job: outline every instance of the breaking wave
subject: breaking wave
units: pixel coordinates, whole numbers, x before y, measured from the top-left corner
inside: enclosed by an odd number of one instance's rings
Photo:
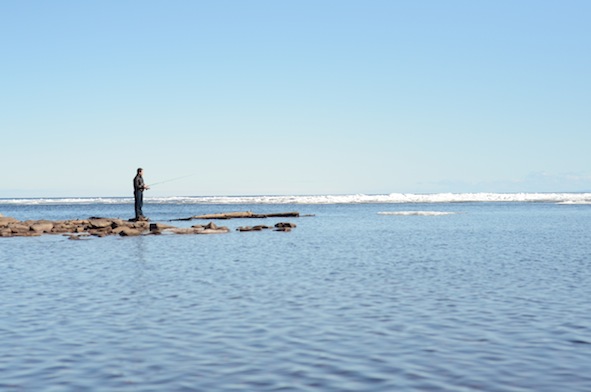
[[[591,204],[591,193],[448,193],[426,194],[393,193],[377,195],[364,194],[338,195],[325,195],[231,196],[184,196],[162,197],[145,197],[145,203],[160,204],[365,204],[374,203],[378,204],[435,203],[514,202],[530,202],[568,204]],[[25,205],[94,204],[128,204],[133,203],[133,198],[127,197],[88,197],[80,198],[72,197],[70,198],[26,198],[0,199],[0,205],[15,204]]]

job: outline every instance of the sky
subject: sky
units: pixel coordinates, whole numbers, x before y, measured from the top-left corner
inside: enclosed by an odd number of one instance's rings
[[[157,183],[146,196],[370,194],[461,192],[591,192],[591,1],[499,0],[492,1],[454,0],[272,0],[171,0],[31,1],[0,0],[0,126],[1,142],[0,197],[131,196],[135,170],[142,166],[146,183]]]

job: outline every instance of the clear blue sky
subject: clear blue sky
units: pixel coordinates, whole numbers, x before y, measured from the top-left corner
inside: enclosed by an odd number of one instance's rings
[[[143,166],[148,184],[194,173],[191,177],[155,186],[146,196],[432,192],[591,191],[591,1],[498,0],[494,1],[348,0],[246,1],[121,1],[5,1],[0,2],[0,125],[2,152],[0,197],[130,196],[135,168]]]

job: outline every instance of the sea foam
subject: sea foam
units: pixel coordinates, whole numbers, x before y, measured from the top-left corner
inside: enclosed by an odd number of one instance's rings
[[[246,196],[184,196],[146,197],[144,202],[155,204],[367,204],[372,203],[381,204],[427,203],[463,203],[486,202],[534,202],[568,204],[591,204],[591,193],[438,193],[430,194],[393,193],[387,194],[312,195],[268,195]],[[68,198],[22,198],[0,199],[0,205],[7,204],[38,205],[79,204],[126,204],[133,203],[133,198],[127,197],[70,197]]]
[[[405,216],[441,216],[457,214],[454,212],[432,211],[386,211],[384,212],[378,212],[379,215],[384,215]]]

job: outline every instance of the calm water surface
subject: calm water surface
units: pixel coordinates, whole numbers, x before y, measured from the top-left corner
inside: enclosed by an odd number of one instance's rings
[[[0,328],[0,391],[556,391],[591,391],[591,206],[536,203],[444,203],[438,204],[280,205],[146,205],[143,210],[155,221],[220,211],[298,211],[316,216],[287,219],[299,225],[290,233],[258,232],[205,236],[164,235],[129,238],[110,237],[71,241],[61,235],[30,238],[0,238],[0,293],[2,297]],[[130,216],[131,205],[3,206],[2,214],[20,219],[67,219],[94,216]],[[265,221],[232,220],[219,223],[231,227],[280,221],[272,219]],[[391,215],[406,211],[453,212],[448,215]],[[199,222],[174,222],[180,226]]]

